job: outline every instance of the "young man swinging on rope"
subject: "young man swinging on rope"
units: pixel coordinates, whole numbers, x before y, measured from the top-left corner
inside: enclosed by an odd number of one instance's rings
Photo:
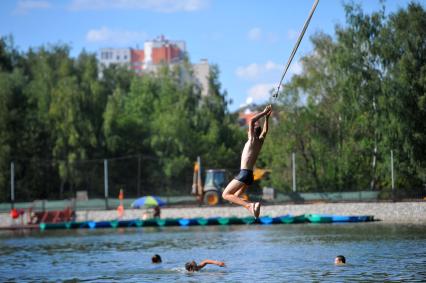
[[[258,113],[251,119],[249,123],[248,140],[245,144],[241,158],[241,168],[240,172],[227,186],[223,192],[222,197],[226,200],[244,207],[252,213],[258,219],[260,212],[260,202],[250,203],[239,197],[247,188],[247,187],[253,183],[253,169],[267,134],[268,130],[269,117],[272,111],[272,106],[268,104],[262,112]],[[263,117],[265,117],[263,129],[259,126],[258,120]]]

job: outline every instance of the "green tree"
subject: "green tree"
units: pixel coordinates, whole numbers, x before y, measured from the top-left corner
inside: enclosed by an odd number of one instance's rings
[[[265,153],[260,157],[271,161],[271,166],[280,171],[272,173],[272,184],[288,189],[291,182],[289,157],[283,160],[282,156],[290,156],[292,150],[299,156],[298,173],[301,189],[310,190],[381,189],[387,189],[390,185],[389,158],[390,150],[396,150],[402,174],[399,178],[399,185],[406,187],[414,186],[418,188],[424,177],[424,124],[424,45],[424,8],[417,4],[410,4],[407,10],[401,10],[391,16],[386,16],[384,6],[380,11],[366,14],[356,4],[345,5],[346,15],[346,26],[336,26],[336,39],[320,33],[311,38],[315,50],[302,59],[303,71],[301,75],[297,76],[284,88],[280,98],[280,110],[285,111],[279,118],[279,122],[273,128],[273,139],[286,141],[267,145]],[[275,155],[281,152],[281,158]]]

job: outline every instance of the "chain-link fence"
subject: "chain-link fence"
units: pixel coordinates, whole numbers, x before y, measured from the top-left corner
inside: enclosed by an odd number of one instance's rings
[[[46,160],[16,160],[10,163],[10,189],[4,187],[0,206],[0,210],[7,211],[12,206],[24,208],[33,207],[40,209],[60,209],[69,206],[79,209],[111,209],[117,207],[120,190],[124,191],[124,206],[130,207],[131,202],[140,197],[148,195],[155,195],[163,198],[170,204],[197,204],[196,197],[191,194],[193,182],[192,164],[188,166],[175,176],[167,176],[162,169],[163,165],[160,159],[142,155],[134,155],[117,158],[100,159],[70,162]],[[295,153],[287,157],[282,168],[271,168],[247,191],[250,198],[255,199],[263,198],[272,202],[280,202],[284,201],[301,202],[320,200],[329,201],[360,201],[414,199],[423,199],[426,195],[426,186],[415,188],[399,188],[396,181],[398,177],[398,166],[392,163],[383,165],[390,169],[382,178],[388,186],[380,188],[370,188],[371,180],[367,180],[356,188],[327,188],[313,187],[312,182],[304,179],[309,169],[303,161],[302,154]],[[219,168],[225,169],[227,182],[238,173],[238,168]],[[281,185],[272,186],[270,180],[273,174],[281,179]],[[205,171],[213,168],[203,168],[202,180],[205,180]]]
[[[4,210],[10,206],[46,208],[76,205],[81,208],[85,207],[97,209],[115,208],[121,189],[124,193],[125,204],[141,196],[154,195],[167,199],[172,198],[177,198],[177,202],[189,202],[196,199],[191,195],[192,177],[192,165],[178,175],[166,177],[162,170],[161,160],[143,155],[136,155],[117,158],[69,162],[44,160],[16,160],[10,163],[10,189],[4,189],[0,210]]]

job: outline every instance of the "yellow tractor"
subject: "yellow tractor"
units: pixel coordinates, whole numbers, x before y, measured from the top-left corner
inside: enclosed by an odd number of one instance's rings
[[[196,196],[197,199],[200,204],[206,204],[212,206],[217,205],[221,200],[221,195],[223,191],[229,182],[231,177],[228,171],[224,169],[209,169],[205,170],[205,179],[204,186],[202,182],[201,171],[201,165],[200,158],[198,158],[194,166],[194,170],[192,190],[192,194]],[[253,173],[255,182],[260,180],[271,170],[255,168]],[[247,200],[248,200],[247,194],[243,194],[242,197]]]

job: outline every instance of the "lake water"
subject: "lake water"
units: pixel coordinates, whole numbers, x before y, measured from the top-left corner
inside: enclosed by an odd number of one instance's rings
[[[426,280],[426,225],[393,225],[375,222],[359,224],[311,224],[228,226],[141,228],[90,230],[32,231],[0,232],[0,281],[35,282],[152,282],[156,281],[167,282],[306,282],[398,282],[402,281],[421,282]],[[198,262],[206,258],[225,261],[227,267],[207,266],[199,272],[189,273],[184,270],[184,263],[193,259]],[[344,255],[347,260],[346,266],[334,266],[334,257],[340,254]],[[161,254],[164,263],[154,266],[150,261],[153,254]]]

